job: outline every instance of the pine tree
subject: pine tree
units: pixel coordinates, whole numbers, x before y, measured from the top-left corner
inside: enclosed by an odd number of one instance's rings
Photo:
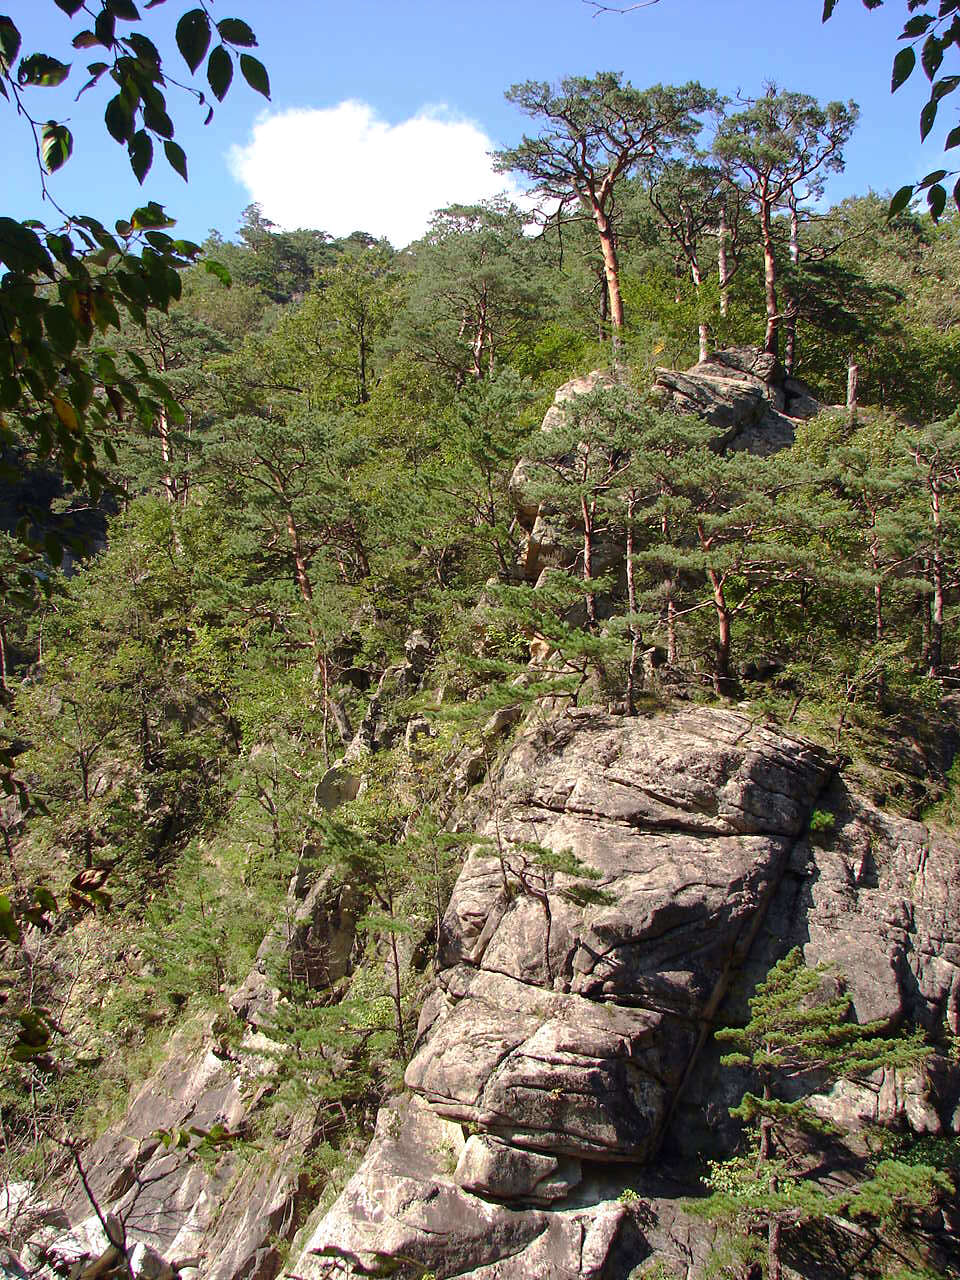
[[[795,948],[774,966],[749,1001],[751,1017],[745,1026],[718,1030],[716,1040],[733,1048],[720,1059],[723,1065],[749,1069],[759,1078],[760,1092],[748,1091],[730,1113],[746,1124],[750,1153],[714,1165],[710,1180],[714,1194],[690,1207],[700,1215],[754,1234],[764,1232],[766,1239],[766,1280],[781,1280],[784,1230],[832,1217],[872,1220],[882,1225],[910,1211],[929,1207],[940,1191],[953,1190],[948,1178],[930,1166],[883,1159],[837,1192],[816,1182],[804,1153],[803,1140],[843,1136],[809,1104],[810,1095],[824,1091],[840,1080],[862,1079],[879,1070],[914,1069],[929,1052],[921,1032],[893,1038],[883,1022],[859,1024],[850,1020],[851,1001],[826,965],[807,967],[800,948]],[[827,984],[835,986],[834,994],[824,994]]]

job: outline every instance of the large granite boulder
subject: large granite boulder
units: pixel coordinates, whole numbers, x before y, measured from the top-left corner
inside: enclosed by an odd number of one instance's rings
[[[442,1275],[513,1276],[622,1276],[649,1252],[636,1216],[615,1198],[654,1157],[732,978],[742,966],[815,806],[833,778],[832,761],[813,746],[729,711],[699,709],[646,719],[612,717],[593,710],[578,711],[522,734],[490,787],[490,815],[459,878],[443,923],[435,988],[425,1005],[406,1082],[414,1097],[388,1113],[363,1166],[309,1243],[306,1256],[331,1252],[365,1273],[402,1255]],[[574,854],[596,879],[536,867],[537,848]],[[429,1174],[397,1153],[419,1131]],[[449,1170],[430,1153],[447,1144]]]
[[[657,368],[653,392],[678,413],[698,416],[717,428],[719,447],[745,450],[764,455],[776,452],[792,444],[797,421],[815,416],[820,407],[810,389],[800,381],[787,377],[775,357],[756,348],[748,347],[715,352],[704,361],[685,371]]]
[[[471,1194],[456,1183],[466,1149],[460,1127],[440,1118],[416,1096],[396,1100],[381,1110],[374,1139],[356,1175],[309,1240],[305,1251],[291,1263],[291,1271],[302,1280],[326,1280],[335,1275],[389,1275],[411,1279],[431,1272],[438,1277],[463,1276],[475,1280],[610,1280],[627,1276],[646,1260],[668,1260],[676,1265],[702,1264],[709,1253],[713,1232],[678,1206],[676,1186],[654,1174],[639,1174],[629,1197],[617,1197],[622,1186],[605,1177],[599,1166],[560,1203],[548,1208],[529,1203],[505,1205],[482,1194]]]
[[[405,1096],[383,1110],[366,1159],[330,1212],[312,1225],[293,1270],[305,1280],[319,1280],[334,1258],[351,1274],[467,1276],[474,1280],[626,1279],[662,1265],[667,1274],[703,1275],[712,1232],[682,1206],[696,1188],[697,1160],[722,1153],[736,1136],[727,1111],[747,1081],[719,1064],[709,1031],[741,1015],[756,981],[794,944],[845,974],[857,1020],[915,1020],[932,1029],[960,1026],[960,846],[917,823],[884,815],[847,792],[826,752],[735,711],[698,708],[638,720],[582,710],[522,734],[490,786],[485,837],[465,863],[444,920],[435,986],[423,1010]],[[937,1134],[960,1131],[960,1075],[955,1064],[935,1054],[921,1075],[840,1087],[814,1100],[822,1115],[847,1125],[894,1121]],[[532,846],[571,851],[600,878],[534,869]],[[834,827],[812,845],[807,827],[814,808],[834,815]],[[602,900],[583,902],[582,885],[602,890]]]

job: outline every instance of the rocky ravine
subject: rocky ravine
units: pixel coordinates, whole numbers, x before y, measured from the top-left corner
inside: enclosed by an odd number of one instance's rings
[[[745,1083],[720,1065],[709,1032],[743,1012],[745,997],[786,949],[802,944],[808,961],[833,960],[847,975],[859,1020],[908,1018],[960,1031],[960,846],[924,826],[884,815],[847,793],[827,756],[811,745],[731,710],[690,709],[636,720],[585,709],[522,732],[497,773],[471,801],[485,835],[570,850],[599,874],[606,901],[579,907],[570,891],[579,882],[559,874],[505,894],[499,862],[479,847],[463,868],[447,911],[433,992],[425,1005],[404,1094],[382,1110],[364,1164],[328,1214],[314,1213],[301,1167],[319,1132],[309,1107],[294,1117],[274,1148],[247,1163],[230,1150],[213,1169],[162,1146],[156,1131],[217,1125],[244,1132],[264,1096],[262,1026],[275,1006],[269,964],[281,954],[312,986],[339,989],[352,966],[357,903],[333,881],[292,885],[290,907],[231,1003],[246,1030],[238,1046],[212,1029],[200,1046],[174,1046],[122,1119],[83,1155],[89,1184],[105,1214],[113,1213],[139,1276],[255,1280],[387,1271],[510,1280],[528,1276],[614,1280],[658,1259],[693,1277],[710,1248],[709,1231],[681,1209],[695,1158],[727,1150],[737,1135],[727,1112]],[[659,394],[677,410],[705,415],[729,445],[769,452],[789,442],[795,422],[817,406],[768,356],[748,349],[719,354],[684,374],[658,371]],[[17,1247],[27,1266],[65,1275],[80,1260],[103,1275],[113,1247],[80,1182],[67,1178],[50,1205],[17,1195],[0,1206],[0,1237]],[[934,1057],[923,1081],[882,1080],[834,1091],[820,1106],[845,1121],[906,1118],[917,1131],[960,1131],[960,1081],[953,1065]],[[355,796],[364,758],[401,732],[385,713],[393,693],[419,687],[430,659],[426,640],[414,635],[403,662],[385,672],[342,765],[326,774],[317,795],[327,808]],[[548,514],[526,499],[522,461],[510,484],[526,541],[520,572],[532,581],[565,554]],[[834,812],[836,827],[827,847],[811,847],[804,834],[814,806]],[[543,424],[550,431],[568,396],[593,388],[601,374],[562,386]],[[484,770],[479,755],[454,768],[454,788],[476,782]],[[626,1187],[641,1195],[631,1206],[617,1199]]]
[[[248,1166],[229,1153],[213,1171],[159,1145],[154,1130],[181,1125],[242,1127],[257,1105],[258,1022],[274,996],[258,968],[233,1002],[249,1027],[238,1052],[225,1051],[213,1038],[187,1055],[177,1049],[139,1094],[127,1116],[83,1156],[92,1189],[140,1250],[135,1275],[173,1280],[169,1262],[197,1280],[271,1280],[281,1274],[308,1280],[350,1274],[468,1276],[475,1280],[625,1280],[641,1264],[661,1261],[694,1278],[711,1248],[710,1230],[683,1212],[694,1155],[723,1151],[733,1136],[727,1111],[744,1084],[719,1067],[710,1028],[735,1016],[758,979],[791,945],[803,944],[808,961],[833,960],[848,976],[857,1016],[960,1027],[960,846],[931,829],[882,814],[847,793],[826,754],[809,744],[730,709],[691,708],[640,719],[585,709],[522,731],[485,791],[483,834],[501,839],[513,867],[512,840],[572,851],[599,874],[604,901],[579,907],[570,891],[581,881],[553,872],[544,893],[505,892],[499,863],[485,844],[466,860],[446,914],[434,989],[423,1010],[405,1093],[382,1109],[368,1155],[331,1210],[314,1218],[297,1170],[316,1133],[309,1111],[292,1121],[284,1149]],[[878,1080],[869,1087],[837,1089],[820,1106],[845,1121],[906,1117],[916,1130],[960,1130],[960,1082],[955,1067],[935,1057],[921,1082]],[[324,983],[346,972],[353,939],[352,904],[336,886],[322,882],[308,892],[289,927],[267,941]],[[71,1258],[106,1258],[110,1244],[80,1185],[66,1185],[61,1208],[21,1206],[17,1236],[33,1235],[21,1258],[67,1275]],[[835,813],[836,829],[826,848],[812,847],[804,834],[814,806]],[[306,1217],[283,1267],[284,1245]]]
[[[580,909],[564,895],[564,877],[556,875],[544,903],[525,893],[504,894],[498,861],[485,850],[468,858],[447,911],[435,990],[422,1012],[416,1051],[405,1075],[409,1093],[383,1109],[364,1163],[330,1212],[313,1227],[292,1272],[299,1276],[398,1273],[510,1280],[533,1276],[613,1280],[656,1260],[696,1275],[710,1248],[710,1231],[681,1211],[686,1188],[669,1179],[671,1160],[711,1141],[711,1127],[722,1126],[728,1089],[705,1045],[711,1029],[791,945],[803,944],[808,961],[832,960],[847,973],[858,1018],[911,1018],[956,1029],[960,996],[960,847],[919,824],[888,818],[845,793],[825,756],[811,745],[731,711],[698,708],[647,719],[616,718],[588,709],[521,735],[495,782],[487,834],[572,850],[602,876],[609,902]],[[960,1081],[943,1060],[932,1060],[925,1080],[906,1093],[890,1081],[825,1097],[822,1109],[846,1119],[907,1117],[916,1128],[938,1131],[960,1127]],[[836,813],[837,829],[828,849],[812,848],[804,833],[814,805]],[[626,1186],[639,1193],[638,1203],[617,1199]]]

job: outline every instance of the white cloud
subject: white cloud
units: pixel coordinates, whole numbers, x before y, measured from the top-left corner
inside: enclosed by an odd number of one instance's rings
[[[472,203],[505,192],[515,201],[522,195],[507,175],[494,173],[489,155],[495,144],[476,124],[455,116],[444,108],[423,108],[413,117],[391,126],[368,104],[354,99],[326,109],[292,109],[260,118],[247,145],[231,147],[228,158],[231,171],[262,207],[265,215],[282,228],[312,227],[340,236],[360,229],[387,238],[398,248],[423,235],[433,211],[453,203]]]

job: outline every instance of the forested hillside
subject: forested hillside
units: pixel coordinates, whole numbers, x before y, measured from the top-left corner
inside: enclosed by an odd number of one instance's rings
[[[366,235],[278,230],[256,206],[204,243],[167,306],[119,316],[69,345],[92,363],[108,429],[90,431],[102,480],[93,493],[20,403],[5,403],[0,571],[0,712],[8,793],[0,811],[5,866],[0,1166],[7,1183],[51,1188],[117,1120],[174,1043],[181,1056],[206,1043],[229,1064],[252,1026],[263,1041],[256,1117],[233,1130],[219,1119],[158,1135],[204,1162],[256,1160],[287,1140],[305,1104],[315,1117],[285,1238],[340,1192],[416,1047],[418,1020],[452,888],[468,848],[498,864],[506,896],[547,911],[545,989],[553,989],[548,886],[585,913],[610,903],[607,872],[553,838],[519,840],[477,817],[499,812],[496,767],[511,733],[593,708],[624,722],[703,711],[725,742],[732,714],[805,739],[810,842],[828,843],[835,820],[818,791],[839,776],[889,821],[957,822],[957,611],[960,594],[960,214],[888,210],[889,196],[871,191],[826,208],[823,181],[841,167],[858,108],[767,85],[738,105],[697,84],[637,90],[613,74],[512,88],[532,132],[498,162],[540,184],[550,198],[538,219],[502,200],[438,210],[424,238],[400,249]],[[263,942],[319,882],[351,903],[352,930],[337,972],[319,976]],[[905,1005],[897,1045],[848,1043],[818,1068],[826,1081],[957,1055],[955,993],[924,1022]],[[787,424],[789,448],[728,447],[731,424],[678,405],[668,369],[735,381]],[[884,1195],[926,1224],[950,1193],[957,1139],[943,1134],[921,1178],[892,1190],[876,1173],[864,1220],[887,1227]],[[860,1258],[863,1276],[956,1274],[957,1257],[934,1244]],[[851,1202],[776,1202],[778,1165],[746,1235],[847,1213]],[[738,1111],[768,1154],[792,1105],[769,1087]],[[713,1171],[717,1222],[736,1219],[737,1176]],[[255,1019],[231,997],[253,970],[270,990]],[[153,377],[170,391],[132,407],[116,389]],[[723,1263],[726,1275],[758,1275],[761,1254]],[[898,1121],[897,1152],[912,1152],[915,1133]],[[557,408],[556,388],[593,371]]]

